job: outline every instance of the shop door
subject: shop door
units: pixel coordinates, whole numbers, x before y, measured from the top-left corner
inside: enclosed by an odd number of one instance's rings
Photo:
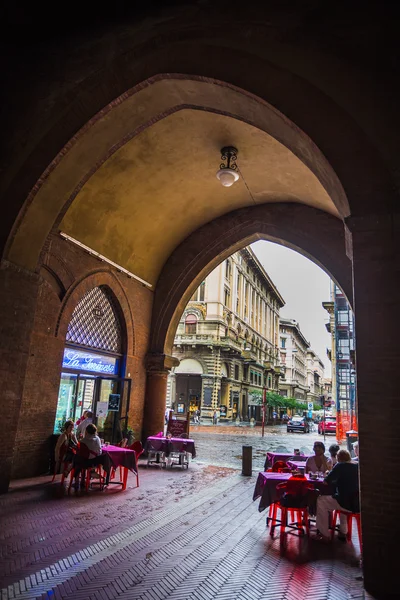
[[[131,379],[117,378],[97,378],[96,387],[94,411],[96,424],[99,432],[99,436],[107,442],[114,444],[119,443],[124,437],[128,437],[127,433],[131,383]]]

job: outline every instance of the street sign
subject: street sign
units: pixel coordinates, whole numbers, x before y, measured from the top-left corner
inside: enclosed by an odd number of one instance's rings
[[[311,411],[313,410],[313,402],[308,402],[308,410]]]

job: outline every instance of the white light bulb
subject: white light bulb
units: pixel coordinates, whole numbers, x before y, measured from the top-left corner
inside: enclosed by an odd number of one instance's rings
[[[217,178],[221,183],[224,187],[229,187],[233,185],[239,178],[239,176],[237,172],[232,169],[226,168],[225,169],[221,169],[217,172],[216,176]]]

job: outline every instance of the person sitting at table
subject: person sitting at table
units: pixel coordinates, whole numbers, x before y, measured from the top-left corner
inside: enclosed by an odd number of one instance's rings
[[[325,450],[325,446],[321,441],[316,441],[313,446],[314,454],[307,459],[305,466],[305,473],[316,472],[320,472],[324,473],[330,470],[330,465],[327,459],[324,454]]]
[[[337,462],[337,453],[339,452],[340,448],[338,444],[333,444],[329,447],[330,459],[328,459],[328,464],[330,461],[330,469],[334,468],[333,467]]]
[[[79,424],[77,428],[77,438],[80,439],[84,437],[87,426],[92,423],[93,419],[93,413],[89,410],[87,411],[86,412],[86,418],[82,420]]]
[[[85,444],[93,455],[96,456],[100,455],[102,451],[101,446],[101,441],[97,433],[97,427],[91,423],[87,425],[83,439],[81,440],[81,444]]]
[[[322,495],[317,498],[317,508],[316,523],[318,534],[315,539],[322,541],[330,541],[329,518],[329,513],[334,510],[341,510],[338,540],[345,541],[347,532],[347,520],[346,511],[352,513],[358,513],[360,509],[359,502],[359,491],[358,464],[352,462],[350,454],[347,450],[340,450],[337,455],[337,463],[325,479],[326,483],[334,486],[335,490],[333,496],[327,495]]]
[[[100,465],[102,465],[104,470],[107,474],[105,485],[108,484],[110,472],[112,467],[110,458],[107,453],[102,453],[101,441],[97,434],[97,427],[91,423],[87,425],[84,438],[80,441],[80,450],[74,461],[75,471],[75,488],[78,489],[79,479],[79,475],[82,469],[86,469]]]
[[[64,425],[63,430],[57,441],[55,449],[56,472],[57,472],[61,463],[69,463],[71,466],[66,468],[64,474],[66,477],[71,469],[76,446],[77,448],[77,440],[73,431],[74,423],[72,420],[67,420]]]

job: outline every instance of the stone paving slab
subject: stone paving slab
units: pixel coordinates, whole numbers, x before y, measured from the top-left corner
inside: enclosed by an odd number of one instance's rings
[[[179,486],[202,476],[200,470],[191,473],[176,471],[174,475],[155,469],[145,473],[139,489],[133,487],[125,493],[111,493],[107,496],[94,492],[83,498],[53,497],[43,496],[43,489],[21,490],[0,499],[0,507],[5,513],[0,531],[0,558],[1,600],[15,599],[24,600],[51,598],[149,600],[293,600],[333,600],[366,598],[360,580],[358,545],[335,543],[327,547],[289,534],[284,552],[280,546],[279,537],[271,539],[265,525],[266,513],[258,513],[258,503],[251,502],[255,479],[234,474],[199,488],[193,482],[193,490],[182,497]],[[140,512],[137,507],[153,503],[155,482],[164,485],[165,501],[154,510]]]

